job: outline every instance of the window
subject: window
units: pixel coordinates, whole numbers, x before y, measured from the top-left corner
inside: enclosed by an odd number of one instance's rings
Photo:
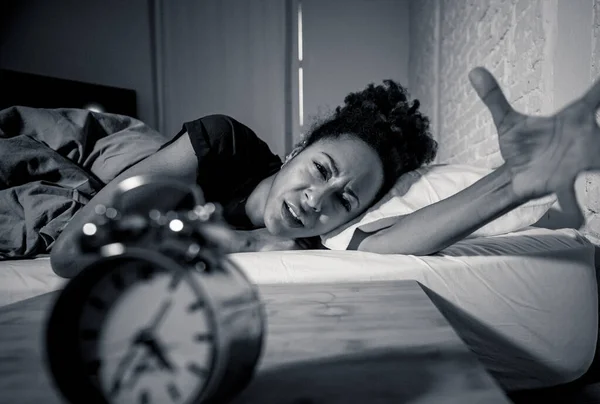
[[[300,129],[302,130],[304,122],[304,116],[303,93],[303,45],[302,22],[302,2],[299,0],[298,1],[297,19],[298,18],[297,24],[298,30],[297,34],[298,38],[298,100],[299,122]]]

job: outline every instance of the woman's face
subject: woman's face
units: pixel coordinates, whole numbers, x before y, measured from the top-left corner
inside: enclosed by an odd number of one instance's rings
[[[264,213],[264,223],[270,233],[285,237],[296,238],[311,237],[324,234],[355,218],[371,205],[383,183],[383,170],[381,161],[375,151],[361,140],[348,136],[341,136],[334,139],[327,139],[319,141],[306,148],[284,165],[274,178],[267,200]]]

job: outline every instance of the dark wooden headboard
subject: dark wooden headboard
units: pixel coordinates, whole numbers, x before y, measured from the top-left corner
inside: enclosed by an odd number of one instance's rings
[[[136,94],[135,90],[107,86],[34,74],[0,69],[0,110],[15,105],[43,108],[94,108],[101,111],[125,115],[137,118]]]

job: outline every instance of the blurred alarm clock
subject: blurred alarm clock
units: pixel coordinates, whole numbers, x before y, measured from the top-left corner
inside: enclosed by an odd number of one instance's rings
[[[91,257],[90,263],[68,282],[55,301],[46,324],[46,359],[51,378],[64,397],[71,403],[132,403],[141,404],[160,403],[225,403],[241,391],[251,380],[261,354],[265,328],[264,313],[256,287],[201,230],[202,226],[223,224],[217,204],[204,204],[201,191],[170,179],[153,176],[136,176],[119,183],[113,207],[96,206],[96,219],[84,225],[81,232],[81,250]],[[191,199],[190,206],[170,210],[153,208],[162,200]]]

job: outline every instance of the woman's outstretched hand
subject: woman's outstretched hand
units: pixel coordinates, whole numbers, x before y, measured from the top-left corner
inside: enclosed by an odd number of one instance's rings
[[[525,201],[556,192],[562,208],[577,215],[577,222],[579,226],[583,223],[583,216],[576,200],[574,184],[577,177],[581,172],[600,169],[600,130],[595,119],[596,111],[600,105],[600,79],[595,83],[584,95],[551,116],[543,117],[526,115],[514,110],[507,100],[493,75],[486,68],[478,67],[469,72],[469,79],[476,92],[490,111],[497,130],[501,154],[511,174],[513,189],[517,197]]]
[[[224,223],[206,223],[198,229],[203,236],[210,240],[224,253],[253,252],[275,251],[298,250],[305,249],[299,241],[270,234],[266,228],[261,228],[253,230],[236,230],[232,228]]]

